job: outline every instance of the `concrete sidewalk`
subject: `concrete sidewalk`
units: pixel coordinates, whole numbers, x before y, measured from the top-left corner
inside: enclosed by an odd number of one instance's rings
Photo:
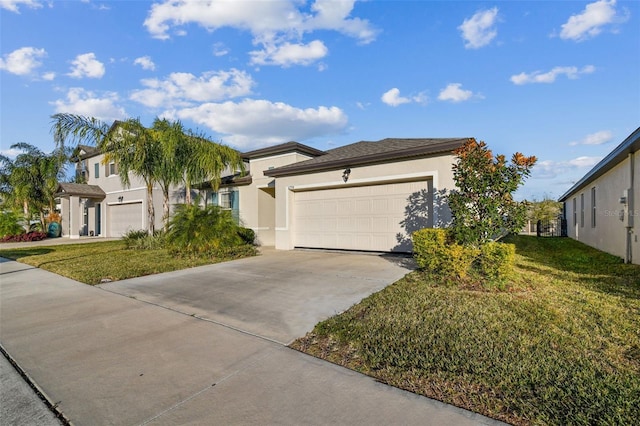
[[[154,425],[197,424],[368,424],[472,425],[500,423],[485,417],[381,384],[368,377],[292,350],[280,344],[158,306],[82,284],[33,267],[10,261],[1,261],[0,266],[0,340],[7,351],[37,384],[50,401],[74,424]]]

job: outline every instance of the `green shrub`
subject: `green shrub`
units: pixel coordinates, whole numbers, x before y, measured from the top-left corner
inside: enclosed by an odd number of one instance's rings
[[[442,255],[446,248],[447,238],[447,233],[445,229],[426,228],[414,232],[412,236],[414,256],[419,268],[435,272],[439,272],[442,267]]]
[[[25,233],[23,226],[19,223],[24,220],[21,215],[11,211],[5,211],[0,214],[0,237],[11,235],[19,235]]]
[[[165,232],[161,230],[157,231],[152,235],[148,235],[148,231],[143,230],[137,231],[129,231],[122,237],[125,243],[126,249],[143,250],[152,250],[165,248],[166,246],[167,237]]]
[[[142,239],[148,236],[148,232],[145,230],[128,230],[122,237],[122,238],[125,242],[129,241],[133,241]]]
[[[414,256],[419,267],[429,273],[438,274],[449,277],[465,278],[469,272],[478,252],[475,248],[466,247],[453,242],[447,230],[431,228],[426,228],[415,232],[412,237],[414,248]]]
[[[254,244],[255,240],[255,231],[249,228],[242,227],[238,227],[237,232],[238,234],[245,244],[252,245]]]
[[[515,245],[496,242],[490,242],[480,246],[480,253],[477,260],[478,270],[482,275],[490,280],[496,280],[501,281],[510,278],[513,274],[513,269],[515,261]]]
[[[244,243],[238,232],[239,227],[235,222],[230,211],[224,210],[217,206],[211,205],[203,207],[187,204],[177,205],[174,215],[169,222],[169,229],[167,237],[170,251],[175,254],[184,255],[211,255],[220,250],[243,245]]]

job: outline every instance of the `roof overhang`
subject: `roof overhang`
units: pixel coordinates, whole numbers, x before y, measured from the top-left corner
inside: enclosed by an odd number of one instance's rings
[[[595,166],[582,178],[575,184],[564,194],[559,198],[559,202],[563,202],[580,189],[594,181],[609,171],[626,158],[627,158],[630,153],[634,153],[640,150],[640,126],[610,153]]]
[[[314,148],[297,142],[293,141],[273,146],[252,151],[241,154],[243,159],[248,160],[255,159],[288,153],[299,153],[313,157],[324,155],[326,152]]]
[[[70,183],[60,183],[56,191],[55,196],[58,197],[63,197],[76,196],[82,198],[98,199],[101,200],[105,198],[106,194],[99,186],[95,185],[82,184]]]
[[[316,163],[304,163],[290,165],[264,171],[264,176],[276,177],[288,176],[342,168],[373,164],[387,163],[397,161],[418,157],[425,157],[446,154],[451,154],[468,140],[468,138],[449,140],[440,143],[397,150],[390,152],[380,152],[368,155],[362,155],[357,157],[341,158],[335,160]]]

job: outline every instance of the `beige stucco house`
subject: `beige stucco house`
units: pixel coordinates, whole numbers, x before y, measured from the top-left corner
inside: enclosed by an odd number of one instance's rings
[[[453,151],[464,144],[468,138],[442,138],[438,139],[387,139],[371,142],[359,142],[323,152],[295,141],[242,154],[247,174],[229,172],[222,176],[222,184],[217,192],[204,185],[199,186],[203,203],[212,203],[231,210],[242,225],[256,230],[258,244],[288,250],[298,247],[393,252],[411,251],[410,233],[420,228],[444,225],[450,221],[450,213],[442,197],[454,187],[452,167],[455,160]],[[115,164],[102,164],[103,155],[89,147],[81,147],[78,165],[80,173],[85,173],[87,185],[62,184],[59,192],[62,198],[63,234],[75,238],[85,235],[117,237],[128,231],[146,228],[146,193],[141,182],[132,176],[130,188],[123,188]],[[153,199],[156,204],[156,227],[160,227],[161,195],[158,187]],[[171,193],[172,204],[184,202],[184,188],[175,188]]]
[[[581,179],[559,199],[564,205],[564,212],[567,223],[568,236],[604,251],[620,257],[629,263],[640,264],[640,187],[640,160],[637,153],[640,149],[640,128],[638,128]]]

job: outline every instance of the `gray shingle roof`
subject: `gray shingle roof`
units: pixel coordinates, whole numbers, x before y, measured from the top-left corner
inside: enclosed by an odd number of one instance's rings
[[[252,159],[275,155],[287,152],[298,152],[312,156],[324,155],[325,152],[303,144],[293,141],[288,142],[277,145],[243,153],[242,156],[245,159]]]
[[[264,175],[272,177],[291,175],[316,171],[367,164],[388,162],[407,158],[425,156],[444,153],[450,153],[457,148],[463,145],[469,138],[414,138],[410,139],[392,138],[388,138],[378,141],[363,141],[326,151],[326,154],[309,160],[265,171]]]
[[[56,192],[56,195],[61,196],[77,196],[87,198],[104,199],[106,196],[105,192],[98,186],[94,185],[71,183],[60,183]]]

